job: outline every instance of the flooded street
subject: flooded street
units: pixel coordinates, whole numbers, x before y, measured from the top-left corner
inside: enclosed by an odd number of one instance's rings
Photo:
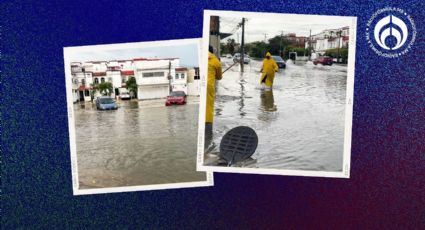
[[[261,62],[252,60],[250,64],[245,66],[245,74],[239,74],[239,66],[233,67],[223,75],[223,79],[217,84],[217,92],[215,109],[213,146],[208,149],[206,156],[206,162],[219,152],[219,146],[221,139],[226,132],[235,127],[243,125],[253,128],[257,133],[259,139],[258,147],[249,164],[243,167],[303,170],[342,171],[345,106],[347,70],[346,66],[339,65],[327,66],[315,66],[311,63],[287,63],[287,68],[276,74],[272,91],[263,91],[259,85]],[[223,70],[232,64],[232,59],[222,58]],[[211,165],[217,164],[212,161]]]
[[[78,173],[80,189],[140,185],[202,181],[206,181],[206,174],[202,172],[196,172],[197,130],[199,97],[188,97],[187,105],[165,107],[165,99],[159,100],[137,101],[118,101],[119,110],[111,111],[98,111],[90,102],[74,104],[76,132]]]

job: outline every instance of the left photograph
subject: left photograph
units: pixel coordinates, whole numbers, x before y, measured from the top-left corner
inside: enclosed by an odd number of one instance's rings
[[[196,171],[200,84],[200,39],[177,40],[70,47],[64,47],[64,59],[68,109],[73,186],[74,195],[193,187],[214,185],[212,173]]]

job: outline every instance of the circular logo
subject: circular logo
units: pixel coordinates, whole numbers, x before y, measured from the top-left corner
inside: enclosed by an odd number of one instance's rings
[[[395,58],[407,53],[411,48],[416,38],[416,27],[412,18],[403,9],[388,7],[379,10],[372,15],[367,24],[366,33],[366,37],[368,44],[374,52],[381,56],[391,58]]]

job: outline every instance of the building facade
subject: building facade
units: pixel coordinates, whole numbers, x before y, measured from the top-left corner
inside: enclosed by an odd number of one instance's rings
[[[313,52],[318,53],[322,55],[329,49],[342,48],[348,48],[349,36],[349,27],[341,27],[343,28],[325,30],[317,34],[313,35],[308,39],[306,41],[305,46],[311,48]]]
[[[158,59],[154,59],[140,58],[138,59],[133,59],[134,63],[134,68],[136,80],[138,87],[138,94],[137,92],[138,99],[149,99],[164,98],[169,95],[172,85],[172,79],[175,74],[175,68],[179,66],[179,58]]]
[[[71,62],[72,85],[73,101],[90,101],[101,95],[99,92],[92,90],[95,85],[106,82],[110,82],[114,88],[111,97],[117,96],[122,92],[129,92],[126,88],[126,82],[132,77],[136,78],[137,88],[137,98],[141,100],[150,99],[165,98],[172,91],[183,91],[189,95],[199,95],[200,88],[199,85],[199,68],[189,69],[185,67],[180,67],[180,60],[177,58],[138,58],[130,60],[105,61]],[[190,82],[192,91],[189,88],[188,78]]]

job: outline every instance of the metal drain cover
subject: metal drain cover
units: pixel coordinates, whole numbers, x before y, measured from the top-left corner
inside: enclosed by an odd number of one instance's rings
[[[257,147],[258,143],[258,137],[256,133],[252,128],[245,126],[239,126],[232,129],[225,134],[221,141],[220,146],[220,156],[227,161],[230,165],[235,163],[246,159],[253,155]]]

